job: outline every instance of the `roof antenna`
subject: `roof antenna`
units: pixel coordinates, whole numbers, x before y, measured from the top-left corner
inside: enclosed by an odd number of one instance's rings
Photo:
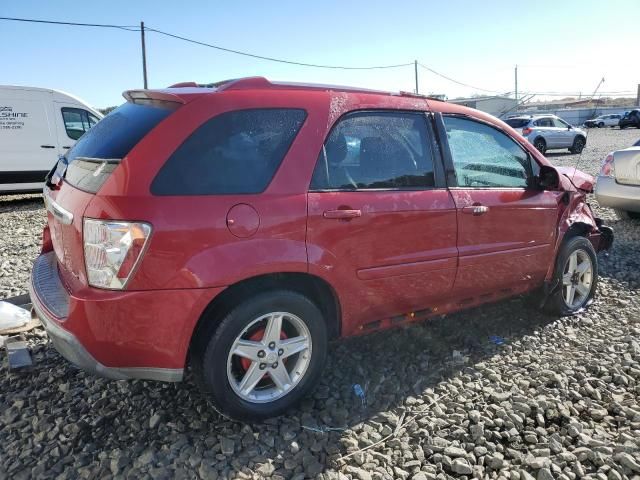
[[[584,147],[579,155],[575,165],[573,174],[570,180],[573,185],[576,186],[573,182],[576,172],[581,160]],[[589,100],[593,100],[596,94],[602,85],[606,81],[603,76],[595,89],[593,93],[589,98]],[[589,129],[587,129],[585,137],[585,147],[586,143],[589,133]],[[600,96],[594,101],[596,102],[599,100]],[[597,110],[597,102],[596,104],[596,112]]]

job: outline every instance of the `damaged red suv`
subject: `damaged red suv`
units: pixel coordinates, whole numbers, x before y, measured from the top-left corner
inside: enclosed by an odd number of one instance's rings
[[[474,110],[417,96],[336,87],[273,83],[263,78],[248,78],[209,85],[181,84],[162,90],[135,90],[124,93],[127,101],[85,134],[48,175],[44,194],[48,215],[41,256],[34,263],[30,286],[33,305],[58,352],[81,368],[114,379],[181,380],[188,364],[219,410],[238,419],[261,419],[282,413],[312,389],[321,374],[329,340],[407,323],[528,292],[538,292],[541,306],[556,315],[567,315],[587,305],[594,296],[598,275],[596,252],[611,246],[613,232],[594,217],[585,200],[593,181],[586,174],[554,168],[535,148],[502,121]]]

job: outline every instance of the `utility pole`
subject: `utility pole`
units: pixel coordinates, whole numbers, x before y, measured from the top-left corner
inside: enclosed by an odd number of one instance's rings
[[[515,65],[515,95],[516,105],[518,101],[518,67],[519,66]]]
[[[141,22],[140,25],[141,37],[142,59],[143,74],[144,84],[144,89],[148,88],[147,74],[146,55],[145,35],[145,31],[144,22]]]
[[[640,106],[640,84],[638,84],[637,91],[636,105],[639,106]]]
[[[418,65],[417,60],[414,60],[415,79],[415,91],[417,95],[419,93],[418,84]],[[640,89],[640,86],[639,87]]]

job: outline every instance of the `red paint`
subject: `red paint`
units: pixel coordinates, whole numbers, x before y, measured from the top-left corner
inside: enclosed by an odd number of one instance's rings
[[[444,188],[420,191],[307,192],[320,148],[333,124],[341,115],[356,109],[386,109],[459,113],[487,121],[517,140],[541,166],[550,163],[522,137],[505,124],[485,114],[456,105],[414,97],[355,91],[333,91],[322,88],[274,86],[260,78],[247,83],[234,83],[217,92],[193,87],[166,89],[153,96],[185,103],[135,146],[95,196],[65,184],[51,195],[58,204],[75,215],[71,225],[62,225],[49,214],[51,245],[43,235],[45,247],[56,250],[61,278],[71,296],[69,317],[57,321],[80,339],[87,350],[106,366],[183,368],[192,333],[206,306],[227,287],[262,274],[296,272],[322,278],[337,295],[343,336],[359,333],[367,323],[378,321],[381,329],[395,324],[392,320],[405,321],[450,312],[538,288],[552,270],[556,252],[566,230],[576,221],[590,225],[597,236],[593,215],[584,203],[584,195],[562,174],[559,191]],[[305,108],[308,117],[267,189],[259,195],[181,196],[151,196],[150,183],[165,161],[195,128],[214,116],[230,110],[265,107]],[[149,222],[153,228],[147,249],[125,291],[107,291],[88,287],[83,256],[82,223],[84,217]],[[561,200],[569,194],[569,206]]]

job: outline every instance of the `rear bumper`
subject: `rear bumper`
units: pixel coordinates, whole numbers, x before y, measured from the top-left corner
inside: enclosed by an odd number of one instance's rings
[[[602,176],[598,176],[595,191],[595,195],[600,205],[602,206],[636,212],[640,212],[640,186],[618,184],[614,178]]]
[[[29,288],[34,311],[45,327],[54,347],[63,357],[83,370],[112,379],[143,379],[174,382],[182,380],[187,352],[193,330],[204,308],[220,289],[171,290],[130,292],[106,291],[87,287],[75,292],[68,292],[60,279],[55,253],[51,252],[40,256],[34,263]]]

